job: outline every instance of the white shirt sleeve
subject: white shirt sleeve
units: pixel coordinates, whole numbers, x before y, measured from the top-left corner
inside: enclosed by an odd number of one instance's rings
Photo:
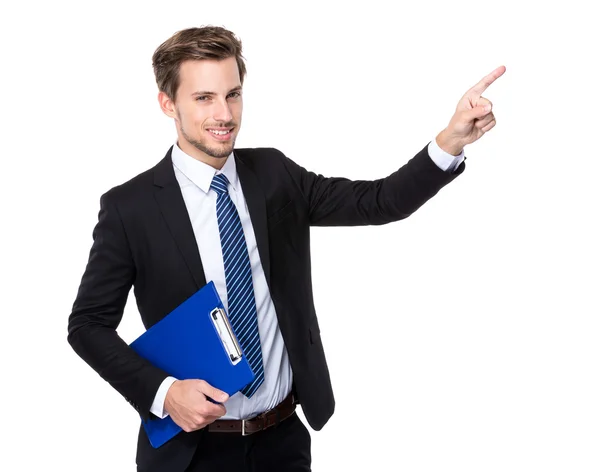
[[[463,161],[464,159],[464,150],[457,156],[452,155],[442,150],[438,145],[435,139],[435,137],[430,143],[428,147],[428,153],[430,157],[439,168],[445,171],[454,172]]]
[[[164,402],[168,391],[171,386],[177,379],[169,376],[163,381],[157,391],[155,398],[149,412],[162,419],[168,416],[168,413],[164,413]]]

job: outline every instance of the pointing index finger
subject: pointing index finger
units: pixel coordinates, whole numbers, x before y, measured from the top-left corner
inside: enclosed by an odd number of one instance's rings
[[[506,66],[500,66],[492,72],[471,88],[469,92],[477,94],[480,97],[486,89],[497,79],[504,74],[506,70]]]

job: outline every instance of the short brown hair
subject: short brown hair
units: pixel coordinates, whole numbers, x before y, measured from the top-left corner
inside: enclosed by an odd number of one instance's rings
[[[177,32],[157,48],[152,57],[152,63],[156,80],[159,90],[165,93],[174,101],[180,82],[179,72],[181,63],[188,60],[196,60],[215,59],[220,60],[235,57],[237,63],[242,85],[246,73],[246,69],[242,52],[242,45],[240,40],[230,31],[222,27],[212,26],[205,26],[185,29]]]

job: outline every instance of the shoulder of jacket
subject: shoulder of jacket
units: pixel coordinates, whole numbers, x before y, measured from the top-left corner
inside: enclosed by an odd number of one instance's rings
[[[152,187],[153,179],[153,168],[144,171],[124,182],[114,186],[105,191],[101,196],[101,202],[105,202],[113,204],[117,204],[129,201],[146,192]]]

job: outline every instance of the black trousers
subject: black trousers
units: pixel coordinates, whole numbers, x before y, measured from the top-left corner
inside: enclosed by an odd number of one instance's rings
[[[311,438],[308,430],[295,412],[290,417],[279,424],[248,436],[232,433],[219,433],[203,431],[195,454],[186,472],[311,472]]]

